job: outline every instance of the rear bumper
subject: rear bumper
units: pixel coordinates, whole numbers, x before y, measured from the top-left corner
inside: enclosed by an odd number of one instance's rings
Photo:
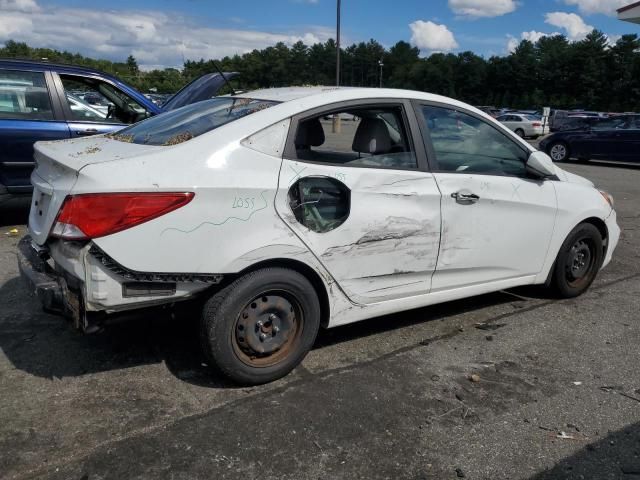
[[[73,321],[75,327],[84,331],[90,331],[86,313],[80,292],[70,289],[65,277],[54,271],[47,261],[48,254],[45,250],[39,249],[33,244],[31,237],[27,235],[19,242],[17,255],[20,274],[30,292],[38,298],[46,311],[62,315]]]
[[[17,257],[20,274],[30,292],[36,296],[41,302],[44,308],[49,311],[62,313],[63,307],[63,298],[62,289],[55,274],[45,260],[32,244],[31,237],[27,235],[21,239],[18,245]]]

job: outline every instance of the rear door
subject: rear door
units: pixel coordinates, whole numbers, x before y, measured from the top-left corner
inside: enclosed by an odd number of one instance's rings
[[[440,193],[432,174],[427,171],[423,144],[412,136],[418,130],[416,120],[407,101],[385,99],[338,104],[293,117],[279,179],[276,207],[281,217],[327,269],[334,280],[355,303],[370,303],[428,293],[437,258],[440,238]]]
[[[0,74],[0,194],[4,190],[10,194],[30,193],[32,189],[30,182],[30,176],[34,167],[33,152],[33,145],[36,141],[65,139],[71,135],[63,116],[57,96],[53,93],[50,72],[41,71],[15,70],[1,69]]]

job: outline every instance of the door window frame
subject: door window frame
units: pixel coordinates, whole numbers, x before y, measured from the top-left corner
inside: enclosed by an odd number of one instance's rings
[[[485,123],[514,144],[523,151],[527,158],[534,152],[533,147],[527,148],[522,145],[513,139],[498,126],[490,123],[482,116],[470,110],[454,105],[435,101],[419,100],[411,100],[411,102],[420,130],[421,141],[424,142],[424,146],[426,153],[426,158],[429,164],[429,171],[433,173],[462,174],[470,175],[469,171],[458,171],[442,170],[438,168],[438,162],[436,152],[431,137],[429,128],[422,112],[422,106],[430,107],[441,108],[465,114]],[[527,175],[525,177],[485,172],[474,172],[473,175],[496,176],[530,179]],[[526,170],[526,160],[524,164]]]
[[[337,102],[307,110],[292,116],[283,154],[284,159],[317,165],[322,165],[349,168],[358,168],[397,171],[418,171],[429,172],[429,166],[424,142],[421,136],[421,132],[411,100],[403,98],[369,98]],[[297,158],[295,143],[296,134],[299,124],[303,121],[322,116],[326,116],[341,112],[349,108],[363,108],[388,107],[390,106],[401,107],[402,113],[402,118],[409,147],[415,156],[417,164],[416,168],[406,168],[366,165],[351,165],[342,163],[326,162],[321,162]]]
[[[64,113],[65,120],[69,123],[82,123],[104,125],[125,126],[134,125],[120,122],[114,122],[90,120],[78,119],[73,116],[69,103],[66,99],[66,92],[59,72],[51,72],[52,74],[53,80],[56,85],[56,90],[58,94],[59,100],[62,104],[62,109]],[[155,115],[155,113],[148,110],[145,105],[140,104],[137,100],[108,79],[93,75],[81,75],[74,73],[65,73],[67,72],[61,74],[70,77],[77,77],[83,79],[89,79],[105,83],[109,85],[123,94],[130,98],[137,103],[150,114],[148,118]]]

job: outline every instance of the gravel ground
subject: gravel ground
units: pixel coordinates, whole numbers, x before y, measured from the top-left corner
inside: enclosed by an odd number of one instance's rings
[[[602,164],[566,164],[568,170],[588,177],[614,195],[623,234],[612,264],[602,272],[589,292],[575,300],[553,301],[528,288],[472,298],[321,332],[317,345],[300,367],[280,381],[262,387],[238,388],[208,373],[199,355],[192,319],[151,318],[110,328],[99,335],[81,336],[60,318],[42,312],[35,300],[27,295],[18,277],[14,249],[24,230],[25,206],[0,205],[0,478],[118,479],[129,478],[394,479],[640,479],[640,323],[640,234],[640,169]],[[19,236],[6,235],[17,224]],[[478,383],[468,380],[473,373],[479,376]]]

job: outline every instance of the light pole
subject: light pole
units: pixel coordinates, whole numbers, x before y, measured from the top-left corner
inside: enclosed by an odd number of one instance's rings
[[[340,22],[341,4],[341,0],[337,0],[337,12],[336,35],[336,86],[340,86]],[[334,114],[332,121],[332,133],[341,133],[341,127],[339,114]]]
[[[381,58],[378,62],[379,67],[380,67],[379,86],[381,89],[383,84],[383,82],[382,84],[383,72],[383,68],[384,64],[382,59]]]
[[[336,86],[340,86],[340,24],[341,4],[341,0],[337,0],[337,13],[336,36]]]

